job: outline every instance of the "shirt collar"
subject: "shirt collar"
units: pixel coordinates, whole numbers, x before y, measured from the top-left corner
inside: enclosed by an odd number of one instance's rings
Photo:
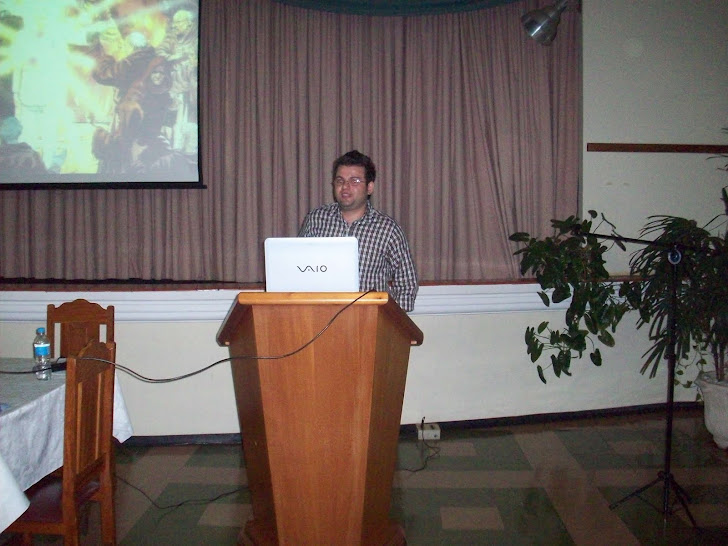
[[[370,200],[367,200],[365,214],[360,218],[351,224],[352,225],[363,223],[367,223],[373,221],[374,215],[374,210]],[[336,209],[342,222],[345,222],[338,203],[333,203],[336,205]]]

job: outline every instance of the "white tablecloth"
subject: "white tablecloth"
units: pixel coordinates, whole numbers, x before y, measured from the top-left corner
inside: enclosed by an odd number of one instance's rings
[[[21,489],[17,486],[14,477],[5,463],[4,459],[0,455],[0,532],[5,529],[21,515],[29,507],[29,501]]]
[[[27,499],[22,492],[50,473],[62,466],[65,392],[65,372],[54,372],[50,381],[38,381],[34,374],[16,375],[0,375],[0,401],[5,409],[0,412],[0,533],[27,508]],[[119,384],[115,378],[113,436],[122,442],[129,438],[133,432]],[[27,358],[0,358],[0,370],[7,371],[31,370],[34,360]]]

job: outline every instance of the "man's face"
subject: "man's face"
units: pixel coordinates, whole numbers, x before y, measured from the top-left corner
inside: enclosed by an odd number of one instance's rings
[[[192,14],[185,10],[180,10],[173,16],[172,23],[172,29],[174,33],[178,38],[182,38],[192,27]]]
[[[356,210],[365,207],[369,196],[373,193],[374,182],[365,182],[365,169],[361,166],[341,166],[337,169],[334,183],[332,185],[335,200],[343,211]],[[352,179],[358,179],[364,181],[360,184],[351,184]],[[336,184],[336,179],[341,179],[346,182],[342,184]]]
[[[161,68],[155,68],[150,75],[150,79],[153,84],[157,86],[161,85],[164,82],[165,76],[164,70]]]

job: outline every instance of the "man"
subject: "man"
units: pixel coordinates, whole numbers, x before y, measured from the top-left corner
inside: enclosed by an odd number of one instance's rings
[[[418,288],[418,281],[406,237],[400,226],[390,217],[375,209],[370,202],[376,176],[375,166],[371,159],[357,150],[353,150],[336,159],[333,164],[332,184],[334,203],[322,206],[308,213],[299,232],[299,237],[356,236],[359,244],[359,255],[360,291],[372,290],[386,292],[406,311],[412,311]]]
[[[168,61],[172,67],[172,86],[170,92],[174,102],[175,121],[173,127],[171,142],[173,149],[187,154],[196,156],[198,143],[197,134],[198,127],[197,112],[197,85],[198,27],[195,15],[192,11],[185,9],[179,9],[172,18],[171,25],[164,39],[157,49],[157,53]]]
[[[149,164],[156,163],[160,175],[179,175],[172,171],[172,161],[184,171],[186,160],[175,157],[165,149],[163,131],[172,105],[170,67],[163,57],[159,56],[143,34],[134,31],[126,38],[133,52],[118,61],[110,55],[98,53],[97,63],[91,75],[99,84],[117,88],[115,120],[110,131],[99,126],[93,135],[92,152],[99,161],[98,172],[116,174],[135,172],[150,174]],[[140,154],[145,151],[144,162],[139,162]],[[156,161],[163,157],[163,162]]]

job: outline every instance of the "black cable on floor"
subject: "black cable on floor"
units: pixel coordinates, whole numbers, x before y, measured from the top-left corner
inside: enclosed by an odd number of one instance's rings
[[[173,510],[186,505],[200,505],[209,504],[225,497],[230,496],[243,490],[246,486],[240,486],[233,490],[222,493],[212,498],[206,499],[188,499],[178,503],[165,506],[159,504],[140,488],[132,484],[117,474],[114,476],[120,481],[140,493],[156,508],[160,510],[165,510],[169,509]]]

